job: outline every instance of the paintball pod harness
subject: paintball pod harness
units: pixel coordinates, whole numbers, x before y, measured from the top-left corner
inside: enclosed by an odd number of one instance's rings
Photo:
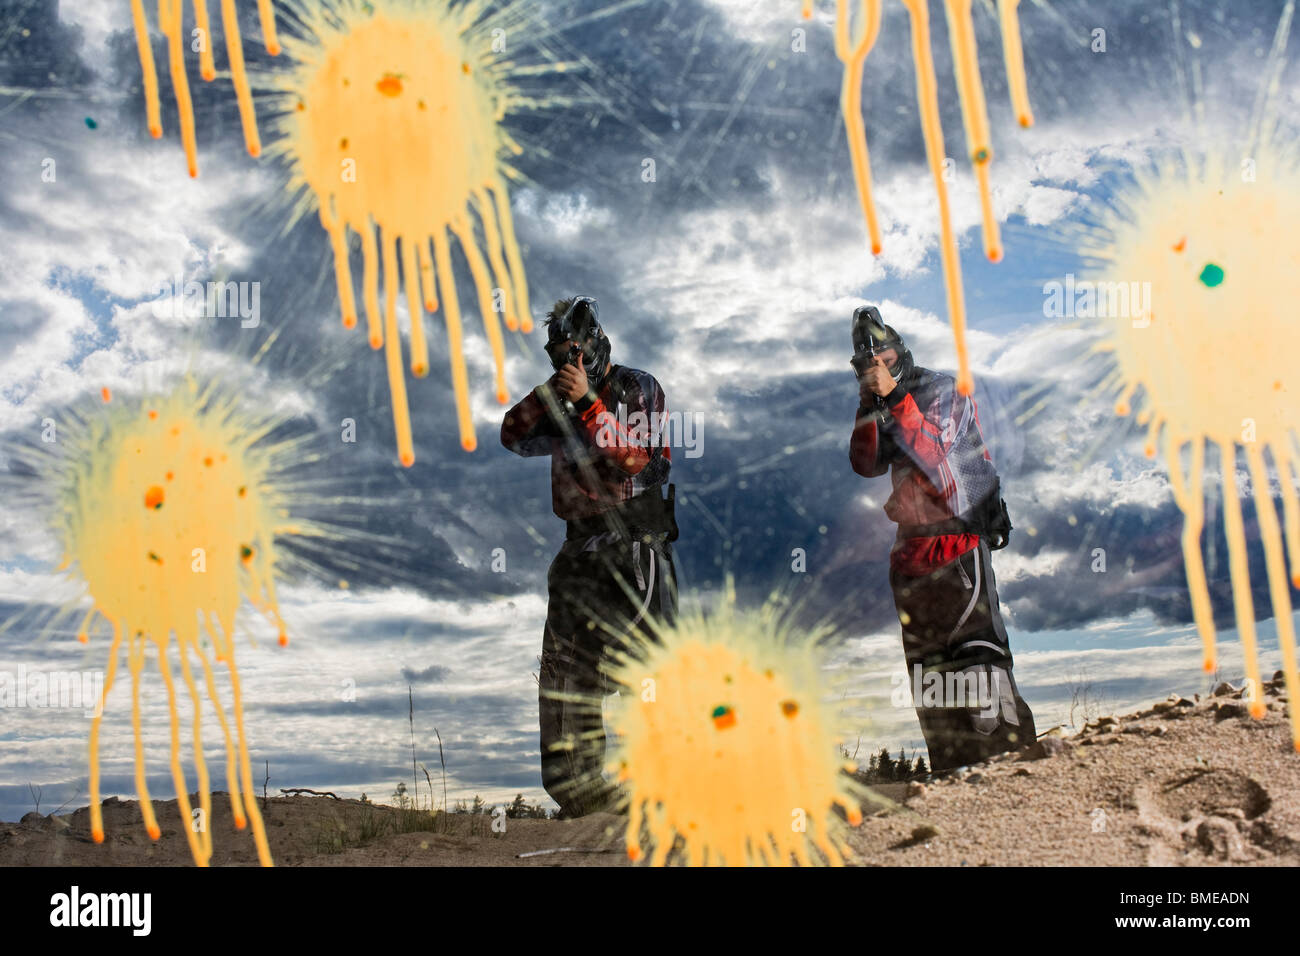
[[[603,534],[612,530],[634,538],[642,535],[663,536],[667,542],[677,541],[679,531],[675,518],[675,484],[668,484],[666,498],[661,495],[662,484],[651,486],[641,493],[600,514],[568,520],[566,537],[571,540]]]
[[[978,534],[988,542],[990,550],[1001,550],[1008,545],[1013,527],[1005,501],[1001,495],[1000,479],[996,479],[993,487],[983,499],[963,516],[925,525],[899,525],[899,536],[905,538],[929,537],[947,534]]]

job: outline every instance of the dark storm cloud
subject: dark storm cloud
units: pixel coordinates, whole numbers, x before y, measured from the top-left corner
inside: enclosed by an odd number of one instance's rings
[[[435,683],[443,681],[452,673],[449,668],[437,665],[432,665],[420,670],[404,667],[401,672],[403,679],[413,684]]]
[[[3,0],[0,4],[0,22],[6,26],[0,33],[0,86],[25,87],[38,91],[79,85],[88,81],[93,73],[80,57],[83,41],[81,29],[62,22],[59,17],[59,0]]]
[[[695,208],[778,209],[766,169],[778,167],[792,196],[852,188],[838,107],[840,74],[828,27],[791,16],[754,42],[734,30],[717,6],[698,2],[648,3],[544,39],[560,58],[584,61],[584,67],[548,81],[548,88],[591,103],[512,118],[523,142],[545,145],[516,161],[540,196],[581,189],[595,206],[612,211],[613,226],[558,243],[541,216],[519,217],[536,315],[558,294],[578,290],[598,293],[619,353],[668,382],[677,363],[708,361],[711,351],[742,363],[755,377],[721,385],[712,415],[734,427],[710,430],[704,459],[678,457],[672,474],[683,496],[679,560],[685,577],[697,586],[715,585],[728,570],[752,596],[787,585],[822,610],[846,608],[864,628],[892,623],[893,607],[882,599],[891,526],[879,511],[888,480],[866,482],[848,467],[846,448],[856,402],[845,376],[805,375],[795,385],[771,385],[782,341],[770,337],[738,342],[721,321],[700,355],[676,354],[673,316],[623,290],[622,262],[605,251],[622,236],[671,242],[675,216]],[[330,256],[318,222],[310,214],[282,235],[283,212],[271,191],[265,207],[220,209],[221,223],[255,249],[252,260],[227,278],[261,282],[263,322],[256,332],[220,324],[213,339],[229,349],[274,330],[280,343],[262,359],[268,371],[293,377],[311,360],[322,364],[310,387],[318,409],[307,424],[335,446],[323,467],[365,507],[325,506],[319,517],[356,523],[367,535],[339,550],[292,539],[285,545],[324,582],[345,578],[355,588],[407,585],[435,596],[483,597],[539,589],[561,526],[550,513],[549,472],[542,461],[521,461],[498,446],[493,423],[478,425],[479,451],[469,456],[459,450],[442,338],[430,327],[432,376],[410,389],[418,461],[412,470],[394,469],[393,432],[383,360],[366,348],[363,331],[340,332]],[[1080,115],[1074,95],[1086,87],[1092,111],[1109,110],[1135,87],[1165,91],[1172,32],[1168,9],[1076,3],[1047,9],[1023,4],[1028,63],[1040,125]],[[874,165],[890,172],[924,163],[905,10],[890,3],[864,87]],[[1129,596],[1110,579],[1073,585],[1037,578],[1032,590],[1003,589],[1028,626],[1054,626],[1146,600],[1178,617],[1177,599]],[[227,83],[193,83],[202,162],[236,162],[283,179],[284,170],[243,157],[237,109]],[[1270,37],[1275,13],[1240,7],[1210,17],[1206,4],[1184,4],[1184,26],[1196,23],[1209,51],[1230,36]],[[146,138],[135,43],[126,22],[110,43],[112,83],[127,92],[116,120]],[[995,20],[976,11],[987,97],[1000,135],[1010,124]],[[946,130],[960,130],[944,17],[933,4],[934,49]],[[1034,515],[1038,539],[1018,533],[1013,549],[1066,546],[1079,531],[1050,514]],[[1179,570],[1138,543],[1133,550],[1149,569],[1142,588],[1178,585]],[[245,5],[246,54],[257,69],[281,68],[259,46],[255,12]],[[729,237],[757,249],[759,265],[780,263],[784,249],[754,231]],[[524,348],[530,379],[512,382],[515,398],[546,374],[534,337]],[[62,31],[49,3],[17,5],[24,19]],[[559,27],[591,8],[575,1],[545,8],[550,22]],[[166,149],[178,150],[169,82],[163,84]],[[1126,515],[1105,525],[1117,537],[1149,528],[1141,515]],[[495,546],[509,555],[507,574],[491,574],[485,560]],[[71,57],[76,37],[60,32],[49,53]],[[357,444],[344,446],[337,437],[344,418],[357,422]],[[453,253],[461,296],[472,288],[463,256]],[[789,30],[808,29],[808,53],[792,52]],[[791,572],[791,550],[808,550],[808,575]],[[1106,29],[1108,53],[1090,51],[1090,30]],[[643,158],[656,159],[658,182],[641,182]],[[1161,535],[1178,522],[1174,512],[1160,512]],[[1033,478],[1037,465],[1026,449],[1023,479]],[[865,491],[878,502],[867,510],[853,502]],[[1009,480],[1013,513],[1026,511]],[[155,36],[155,56],[163,63],[164,41]],[[960,149],[960,135],[950,131],[950,152]]]

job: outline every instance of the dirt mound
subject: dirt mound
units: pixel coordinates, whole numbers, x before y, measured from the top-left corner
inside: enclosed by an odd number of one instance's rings
[[[1261,720],[1249,718],[1239,690],[1219,688],[1206,700],[1173,697],[1133,715],[1100,718],[1076,736],[1047,735],[1032,748],[920,783],[892,785],[884,795],[897,804],[890,809],[867,808],[868,817],[849,839],[857,862],[872,865],[1300,865],[1300,759],[1292,744],[1281,680],[1265,684],[1267,712]],[[431,815],[330,797],[296,796],[267,799],[262,815],[277,865],[457,866],[628,866],[623,842],[625,817],[601,813],[577,820],[506,819],[494,827],[488,815]],[[191,865],[191,857],[174,800],[155,802],[162,835],[156,843],[146,836],[136,801],[105,800],[105,844],[91,842],[87,808],[59,817],[30,813],[19,823],[0,823],[0,865],[78,865],[139,866]],[[214,793],[212,819],[215,865],[257,865],[250,833],[234,829],[228,796]]]

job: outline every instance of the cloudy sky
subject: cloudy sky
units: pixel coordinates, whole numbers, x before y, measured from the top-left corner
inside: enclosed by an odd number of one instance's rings
[[[228,79],[202,85],[192,61],[201,178],[187,177],[166,70],[162,70],[164,140],[149,139],[127,4],[2,0],[0,29],[0,470],[53,419],[109,386],[123,395],[159,385],[187,367],[240,384],[249,397],[315,438],[301,472],[317,491],[303,506],[356,530],[341,546],[297,562],[281,594],[293,642],[284,650],[250,609],[241,661],[254,766],[270,763],[271,784],[385,798],[411,774],[407,687],[413,688],[418,758],[434,772],[440,731],[452,798],[541,798],[534,676],[545,610],[545,572],[564,530],[551,513],[547,466],[501,449],[489,351],[471,313],[466,338],[479,451],[460,451],[438,322],[430,324],[433,374],[410,388],[418,464],[397,466],[383,359],[339,325],[329,244],[314,214],[294,219],[282,164],[247,157]],[[805,24],[794,0],[525,0],[528,14],[508,37],[520,65],[571,64],[562,72],[533,71],[520,80],[535,105],[505,120],[523,149],[512,201],[536,318],[560,294],[595,294],[618,362],[649,370],[663,385],[671,408],[701,423],[696,458],[675,450],[683,601],[707,604],[732,574],[742,604],[779,592],[840,627],[829,676],[846,703],[845,733],[866,750],[921,744],[914,714],[889,706],[890,677],[903,666],[886,565],[894,528],[881,513],[889,482],[859,478],[846,460],[857,395],[850,367],[849,319],[856,304],[875,301],[925,366],[950,370],[955,362],[937,249],[936,205],[916,112],[908,16],[890,1],[863,91],[885,252],[871,257],[848,163],[828,2]],[[1163,471],[1142,455],[1141,439],[1089,390],[1107,370],[1087,353],[1098,330],[1044,317],[1044,284],[1086,270],[1076,240],[1137,165],[1208,138],[1229,152],[1242,141],[1283,3],[1116,1],[1021,4],[1034,129],[1019,130],[1009,108],[996,20],[987,1],[975,9],[995,150],[993,176],[1007,259],[993,266],[981,254],[974,182],[959,159],[953,186],[980,407],[1017,532],[995,563],[1021,685],[1043,729],[1068,719],[1072,687],[1086,685],[1108,710],[1203,686],[1178,541],[1182,524]],[[72,580],[54,572],[60,546],[20,475],[0,518],[0,670],[102,669],[107,643],[78,644],[70,626],[41,627],[56,611],[88,601]],[[87,722],[80,712],[32,708],[0,711],[0,820],[33,809],[28,784],[43,789],[42,809],[85,804]],[[154,314],[156,288],[175,277],[259,282],[260,324]],[[1227,678],[1240,675],[1220,520],[1212,507],[1205,544]],[[127,687],[110,696],[103,759],[105,793],[132,794]],[[931,7],[947,152],[959,157],[963,140],[941,3]],[[144,695],[151,788],[170,797],[164,693],[148,683]],[[519,397],[548,374],[539,334],[508,341],[511,396]],[[1278,664],[1261,556],[1251,555],[1266,670]],[[261,93],[283,68],[250,42],[246,48]],[[1275,112],[1295,116],[1299,83],[1287,66]],[[461,299],[473,313],[468,271],[459,259]],[[340,442],[340,421],[357,421],[357,442]],[[245,37],[259,36],[252,4],[245,3]],[[793,549],[806,551],[806,573],[792,571]],[[1106,572],[1093,572],[1095,548],[1106,549]],[[504,574],[490,566],[496,548],[507,555]],[[1201,105],[1201,131],[1184,122]]]

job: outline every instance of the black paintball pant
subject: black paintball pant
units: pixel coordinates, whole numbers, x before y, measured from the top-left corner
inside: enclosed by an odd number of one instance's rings
[[[676,620],[677,586],[671,546],[659,534],[611,535],[593,550],[582,550],[592,543],[570,539],[552,562],[548,575],[549,600],[539,677],[540,742],[543,786],[568,818],[612,807],[615,791],[604,781],[605,739],[602,716],[602,699],[619,688],[612,686],[600,666],[609,653],[629,649],[638,642],[655,640],[649,624],[670,625]]]
[[[929,574],[915,577],[891,570],[890,581],[900,619],[910,688],[929,754],[931,771],[940,771],[978,762],[998,753],[1018,749],[1033,743],[1037,737],[1032,712],[1019,693],[1012,673],[1013,660],[999,602],[988,546],[982,538],[979,546]]]

